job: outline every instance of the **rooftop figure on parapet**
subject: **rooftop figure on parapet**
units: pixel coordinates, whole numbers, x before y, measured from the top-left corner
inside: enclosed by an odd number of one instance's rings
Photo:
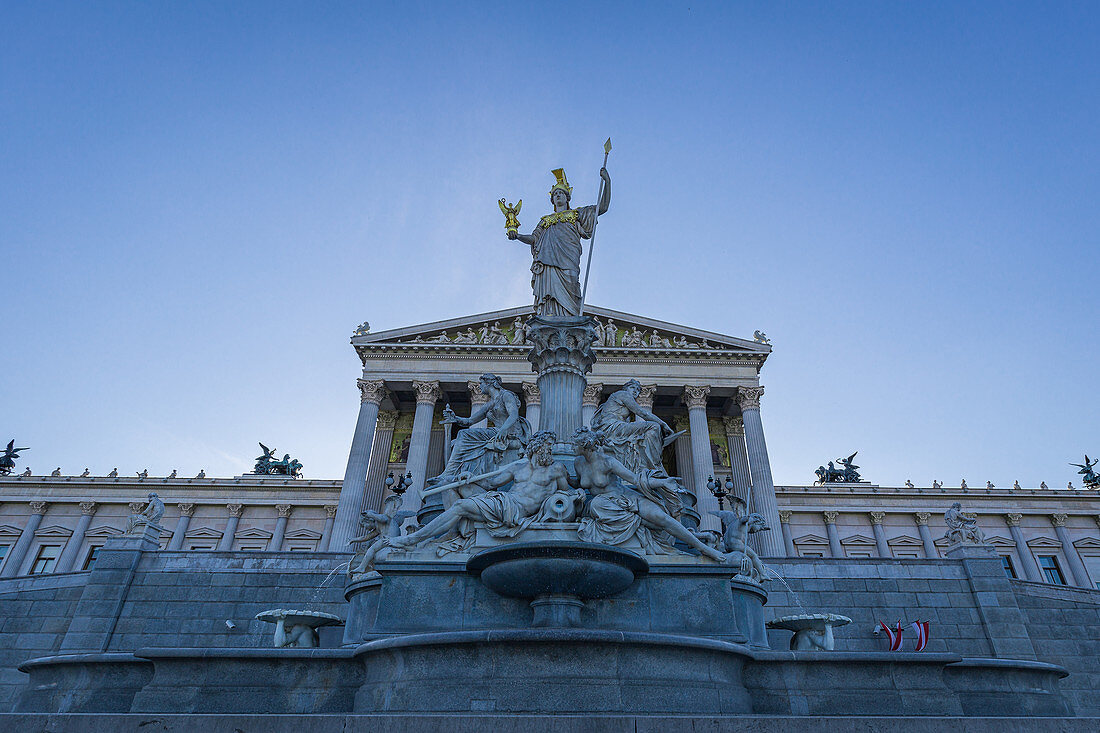
[[[15,441],[13,438],[6,447],[2,455],[0,453],[0,475],[10,475],[14,469],[15,465],[15,461],[19,458],[19,452],[29,449],[24,447],[15,447]]]

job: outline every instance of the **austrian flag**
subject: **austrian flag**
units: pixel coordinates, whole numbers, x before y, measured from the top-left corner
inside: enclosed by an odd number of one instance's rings
[[[889,651],[898,651],[901,649],[903,640],[903,628],[899,619],[895,629],[892,629],[883,622],[880,621],[879,627],[884,631],[889,641]]]
[[[915,651],[919,652],[924,651],[927,645],[929,636],[929,621],[914,621],[910,626],[914,631],[917,638]]]

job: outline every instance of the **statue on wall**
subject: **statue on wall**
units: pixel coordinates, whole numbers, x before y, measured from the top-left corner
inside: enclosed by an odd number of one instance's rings
[[[665,444],[664,435],[672,436],[673,430],[667,423],[636,401],[643,388],[637,379],[631,379],[625,383],[622,389],[612,394],[595,412],[591,421],[591,428],[602,433],[611,452],[630,471],[662,470],[661,454]]]
[[[506,229],[508,238],[530,245],[533,262],[531,268],[535,315],[547,317],[574,317],[580,315],[582,307],[582,296],[580,279],[581,239],[591,239],[596,218],[608,210],[611,196],[609,175],[606,168],[601,168],[600,175],[603,182],[600,199],[597,204],[574,209],[570,207],[572,189],[562,168],[553,170],[556,180],[549,193],[554,212],[542,218],[530,235],[522,234],[511,228]]]
[[[961,502],[954,502],[945,513],[944,517],[947,528],[945,538],[953,544],[985,544],[985,538],[984,534],[977,525],[976,519],[967,516],[961,511]]]
[[[159,528],[159,522],[165,512],[165,506],[156,493],[148,493],[147,501],[140,511],[129,516],[125,535],[135,535],[139,527],[147,527]]]
[[[15,461],[18,460],[20,451],[29,450],[25,447],[16,447],[14,438],[7,445],[4,451],[0,456],[0,475],[8,476],[13,472],[15,465]]]
[[[646,469],[636,472],[629,469],[611,454],[603,452],[607,445],[605,435],[583,426],[571,438],[578,456],[574,461],[577,485],[593,495],[581,520],[578,535],[584,541],[612,545],[619,545],[636,536],[647,554],[677,554],[670,540],[677,539],[717,562],[725,562],[725,556],[699,539],[678,521],[682,509],[681,494],[684,490],[677,478],[664,476],[662,471]]]
[[[1100,476],[1093,470],[1097,463],[1100,463],[1100,459],[1094,459],[1090,461],[1089,457],[1085,454],[1083,464],[1076,464],[1072,463],[1069,465],[1079,468],[1078,473],[1083,476],[1082,481],[1085,488],[1090,489],[1100,489]]]
[[[526,457],[510,463],[468,485],[479,492],[461,498],[422,528],[405,536],[385,539],[385,544],[395,548],[410,548],[433,538],[457,532],[458,538],[440,542],[439,552],[458,551],[467,548],[474,538],[474,529],[485,527],[493,537],[515,537],[534,521],[544,501],[556,492],[571,493],[566,466],[553,460],[552,446],[557,437],[551,431],[542,431],[532,435],[526,446]],[[456,479],[467,482],[475,478],[464,471]],[[507,491],[497,490],[510,483],[514,485]]]
[[[462,426],[471,426],[487,418],[492,427],[467,427],[459,431],[453,442],[446,466],[441,474],[428,482],[429,487],[453,482],[463,472],[478,474],[487,472],[511,459],[518,458],[519,452],[527,441],[531,431],[529,422],[520,415],[520,398],[514,393],[504,388],[500,378],[492,374],[483,374],[479,380],[481,391],[490,398],[486,403],[475,408],[469,417],[459,417],[447,405],[444,409],[441,424],[448,425],[452,423]]]

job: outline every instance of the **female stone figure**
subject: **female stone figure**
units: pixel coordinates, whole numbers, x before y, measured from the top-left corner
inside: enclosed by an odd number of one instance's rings
[[[662,465],[663,433],[673,434],[670,426],[636,401],[643,387],[637,380],[631,379],[618,391],[612,394],[596,411],[591,422],[592,429],[602,433],[615,456],[629,469],[634,471],[649,470],[660,470]]]
[[[690,533],[675,517],[679,515],[681,507],[679,493],[682,489],[677,479],[666,476],[662,477],[652,470],[633,472],[613,456],[604,452],[605,440],[601,433],[582,426],[571,438],[577,454],[574,464],[579,485],[594,496],[587,507],[578,532],[582,541],[619,545],[636,535],[648,554],[671,554],[675,550],[660,541],[662,536],[670,535],[716,561],[725,562],[725,556]]]
[[[608,210],[610,199],[610,178],[606,168],[601,168],[600,175],[603,181],[602,194],[598,204],[574,209],[569,208],[572,190],[562,169],[555,169],[556,182],[549,192],[555,213],[543,217],[530,235],[519,234],[514,230],[508,230],[507,235],[510,240],[518,240],[530,245],[533,259],[531,270],[535,315],[546,317],[563,317],[578,316],[581,311],[580,262],[582,252],[581,239],[591,239],[597,211],[600,216]]]

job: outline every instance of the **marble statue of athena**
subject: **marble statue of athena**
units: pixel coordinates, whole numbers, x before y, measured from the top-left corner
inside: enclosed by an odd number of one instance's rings
[[[530,244],[532,253],[532,287],[534,295],[534,314],[545,317],[574,317],[581,314],[582,296],[580,282],[581,239],[591,239],[596,217],[606,212],[610,202],[610,178],[606,168],[601,168],[602,194],[598,204],[573,209],[569,207],[572,189],[562,169],[553,170],[557,180],[549,193],[555,212],[543,217],[530,235],[519,234],[513,230],[507,232],[508,238]]]

